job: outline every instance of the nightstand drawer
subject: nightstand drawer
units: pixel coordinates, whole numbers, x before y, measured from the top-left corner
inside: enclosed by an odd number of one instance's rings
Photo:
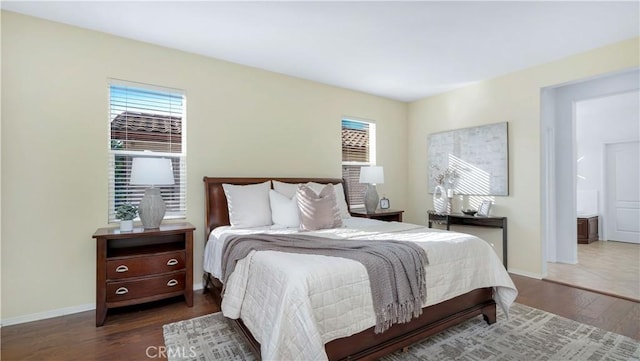
[[[107,261],[107,279],[111,280],[143,276],[163,273],[180,270],[185,268],[185,251],[178,251],[176,252],[166,253],[146,256],[132,257]]]
[[[115,302],[156,295],[165,293],[178,292],[185,289],[185,272],[177,272],[159,276],[126,281],[107,282],[107,302]]]

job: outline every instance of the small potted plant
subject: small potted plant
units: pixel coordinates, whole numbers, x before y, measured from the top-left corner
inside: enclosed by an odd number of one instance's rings
[[[137,207],[136,207],[129,203],[124,203],[116,208],[116,218],[120,220],[120,230],[124,232],[129,232],[133,230],[133,220],[137,215],[138,211]]]

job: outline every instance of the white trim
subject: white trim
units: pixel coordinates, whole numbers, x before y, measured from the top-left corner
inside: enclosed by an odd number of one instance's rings
[[[360,122],[371,123],[375,124],[376,123],[375,120],[365,118],[343,115],[341,118],[341,120],[351,120]]]
[[[540,280],[541,280],[545,277],[543,275],[532,273],[525,271],[511,268],[507,271],[510,273],[525,277],[532,278]]]
[[[95,310],[97,304],[93,303],[88,304],[79,305],[30,314],[8,318],[0,320],[0,327],[15,325],[30,322],[68,315],[83,312]],[[193,285],[193,291],[203,290],[203,283],[198,283]]]
[[[607,169],[608,163],[607,159],[608,153],[607,155],[608,146],[612,143],[603,142],[601,145],[601,187],[598,201],[600,202],[598,211],[601,212],[602,216],[599,220],[599,238],[605,240],[609,240],[609,233],[608,229],[609,225],[609,211],[608,213],[609,206],[608,204],[609,200],[608,193],[609,181],[607,173]]]
[[[3,327],[46,319],[93,310],[95,310],[96,306],[94,302],[89,304],[87,304],[57,309],[36,313],[20,316],[12,317],[0,320],[0,325]]]
[[[122,86],[127,87],[142,88],[154,91],[160,92],[164,92],[180,94],[184,96],[186,95],[186,91],[183,89],[164,86],[148,83],[141,82],[131,81],[115,78],[107,78],[108,87],[113,86]]]
[[[376,123],[370,123],[369,126],[369,161],[372,165],[376,165],[377,163],[377,134]]]
[[[375,164],[371,162],[367,162],[349,161],[343,161],[342,164],[344,166],[375,166]]]
[[[159,157],[178,158],[186,156],[184,153],[170,153],[166,152],[146,151],[148,150],[142,151],[136,151],[118,150],[110,149],[111,153],[115,155],[121,155],[141,157]]]
[[[577,234],[575,225],[576,211],[576,163],[575,102],[638,90],[638,78],[639,67],[600,75],[542,88],[541,99],[541,136],[543,141],[541,145],[541,187],[550,186],[550,189],[541,189],[541,204],[542,242],[549,247],[545,250],[542,245],[541,268],[546,275],[546,262],[554,260],[550,257],[555,253],[555,261],[565,263],[569,262],[573,263],[577,262],[577,244],[574,240]],[[551,147],[567,141],[571,143],[571,152],[565,152]],[[546,127],[553,129],[555,134],[546,134]],[[543,143],[547,135],[553,136],[549,143]],[[573,170],[572,174],[567,175],[566,169]],[[566,122],[571,116],[571,125]],[[550,160],[555,164],[545,164]],[[566,111],[570,104],[571,110]],[[547,156],[546,151],[552,152]]]

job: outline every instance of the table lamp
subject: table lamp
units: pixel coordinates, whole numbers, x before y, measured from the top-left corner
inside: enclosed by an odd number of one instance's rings
[[[365,208],[367,213],[374,213],[378,205],[379,200],[379,196],[376,189],[376,184],[380,184],[384,183],[384,174],[382,166],[370,166],[366,167],[362,167],[360,170],[360,174],[359,183],[367,183],[368,185],[364,195]]]
[[[174,180],[172,163],[170,159],[163,158],[139,157],[132,159],[132,164],[131,175],[129,184],[134,185],[146,185],[151,186],[146,189],[138,208],[138,212],[143,225],[144,229],[152,229],[159,228],[161,222],[165,214],[166,208],[165,203],[160,193],[160,189],[154,186],[167,185],[174,185]]]

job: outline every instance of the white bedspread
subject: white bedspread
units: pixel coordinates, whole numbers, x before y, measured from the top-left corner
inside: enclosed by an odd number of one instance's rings
[[[342,258],[264,251],[254,252],[239,262],[228,281],[222,304],[223,315],[230,318],[240,318],[261,345],[262,360],[327,360],[324,344],[335,339],[352,335],[375,325],[368,275],[363,265],[355,261]],[[350,218],[345,220],[346,227],[305,233],[335,238],[356,239],[392,239],[416,242],[426,250],[429,261],[427,268],[427,301],[423,306],[433,305],[481,287],[495,287],[495,302],[506,312],[517,296],[517,290],[496,254],[488,243],[474,236],[460,233],[442,231],[406,223],[376,221],[362,218]],[[265,233],[293,233],[297,230],[260,228],[238,230],[228,227],[219,227],[212,232],[206,247],[204,269],[220,279],[221,252],[225,237],[234,234]]]

